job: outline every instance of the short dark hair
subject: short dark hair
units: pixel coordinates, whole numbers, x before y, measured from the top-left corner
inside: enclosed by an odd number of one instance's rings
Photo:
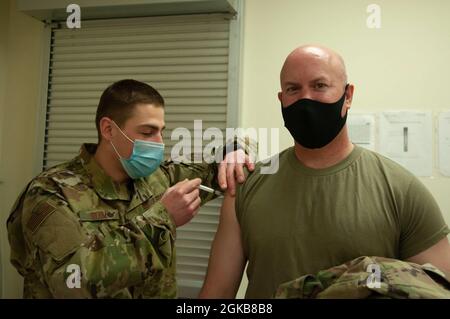
[[[100,120],[104,117],[108,117],[115,121],[115,122],[119,127],[123,127],[124,123],[132,116],[134,107],[139,104],[152,104],[157,107],[164,107],[164,100],[157,90],[145,83],[131,79],[125,79],[116,82],[107,87],[101,95],[95,119],[99,142],[101,141]]]

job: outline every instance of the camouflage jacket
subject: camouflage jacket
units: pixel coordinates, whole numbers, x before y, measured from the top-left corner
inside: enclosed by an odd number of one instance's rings
[[[371,257],[363,256],[344,264],[321,271],[315,276],[307,275],[280,285],[275,294],[275,298],[348,298],[352,299],[369,298],[406,298],[410,299],[425,298],[450,298],[450,282],[446,275],[430,264],[420,265],[399,260],[379,257]]]
[[[93,158],[96,148],[96,144],[83,144],[79,155],[72,160],[44,171],[30,182],[15,203],[7,222],[8,236],[11,247],[11,262],[24,278],[24,298],[176,298],[175,257],[174,243],[176,231],[174,223],[159,200],[166,189],[182,180],[200,177],[204,185],[216,188],[217,164],[178,164],[166,162],[150,176],[121,184],[115,182],[104,172]],[[212,194],[200,191],[202,203],[214,198]]]

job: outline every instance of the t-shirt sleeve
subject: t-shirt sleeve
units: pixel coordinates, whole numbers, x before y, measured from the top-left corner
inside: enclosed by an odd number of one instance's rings
[[[414,177],[410,184],[403,200],[403,204],[400,210],[401,214],[400,219],[401,228],[399,253],[401,259],[406,259],[416,255],[429,248],[446,236],[450,231],[443,217],[440,209],[436,201],[428,190],[418,179]]]
[[[236,183],[236,187],[235,206],[235,211],[238,222],[241,224],[242,213],[244,204],[244,201],[246,189],[246,185],[249,174],[249,172],[245,166],[244,168],[244,172],[246,180],[247,181],[243,183],[245,184]]]

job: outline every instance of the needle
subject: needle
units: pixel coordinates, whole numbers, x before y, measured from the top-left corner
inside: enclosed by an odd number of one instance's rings
[[[203,185],[199,185],[199,189],[200,189],[207,192],[212,193],[218,196],[223,196],[223,193],[221,191],[215,190],[209,187]]]

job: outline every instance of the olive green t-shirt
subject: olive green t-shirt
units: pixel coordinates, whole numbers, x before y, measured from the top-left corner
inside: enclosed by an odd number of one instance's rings
[[[246,298],[270,298],[280,284],[307,274],[315,274],[319,271],[344,263],[360,256],[377,256],[400,259],[411,257],[430,247],[446,236],[450,232],[432,195],[418,179],[400,165],[374,152],[355,146],[350,155],[340,163],[325,169],[312,169],[305,166],[297,159],[292,146],[279,154],[279,171],[271,175],[259,174],[260,165],[249,175],[247,180],[238,190],[236,200],[236,213],[241,229],[244,252],[248,262],[247,274],[249,281]]]

